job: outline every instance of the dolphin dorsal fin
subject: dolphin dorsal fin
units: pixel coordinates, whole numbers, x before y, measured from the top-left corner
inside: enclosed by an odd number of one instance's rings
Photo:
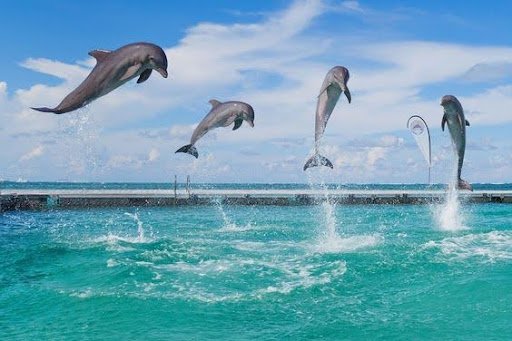
[[[215,99],[211,99],[210,101],[209,99],[209,103],[213,106],[211,107],[214,108],[221,104],[221,102]]]
[[[104,60],[110,53],[110,51],[104,50],[93,50],[88,53],[88,54],[96,59],[98,63]]]

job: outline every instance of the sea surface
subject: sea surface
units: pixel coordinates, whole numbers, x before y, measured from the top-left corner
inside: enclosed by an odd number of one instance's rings
[[[310,206],[227,206],[219,203],[198,207],[68,209],[0,213],[0,340],[202,340],[209,339],[232,340],[356,340],[379,339],[402,340],[510,340],[512,333],[512,204],[469,204],[460,201],[455,194],[439,205],[335,205],[325,202]],[[46,184],[47,188],[96,188],[105,184]],[[106,184],[118,188],[141,188],[152,184]],[[36,186],[32,183],[5,183],[1,186]],[[509,189],[511,185],[478,185],[501,189]],[[418,185],[352,185],[357,186],[422,186]],[[246,188],[259,185],[236,185]]]

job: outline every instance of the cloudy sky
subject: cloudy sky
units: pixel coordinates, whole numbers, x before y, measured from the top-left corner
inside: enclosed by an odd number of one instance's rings
[[[512,2],[494,2],[491,8],[462,1],[419,1],[404,7],[403,1],[198,1],[179,2],[153,1],[146,7],[135,1],[99,1],[77,2],[48,0],[11,2],[2,17],[0,70],[0,180],[87,181],[170,181],[176,173],[181,181],[189,174],[194,182],[306,182],[312,178],[339,183],[404,183],[425,182],[427,178],[426,164],[405,124],[412,114],[422,115],[432,130],[433,181],[446,182],[451,172],[454,157],[448,133],[440,130],[442,107],[438,104],[443,95],[452,94],[458,97],[471,124],[467,131],[468,142],[463,177],[470,182],[512,182],[512,41],[510,37]],[[78,111],[62,115],[31,111],[30,106],[54,106],[86,77],[95,63],[86,53],[94,49],[114,49],[135,41],[150,41],[163,47],[169,59],[169,78],[164,79],[155,73],[143,84],[129,83]],[[303,164],[312,153],[316,99],[326,72],[334,65],[343,65],[350,70],[351,105],[342,97],[330,119],[322,145],[322,153],[334,163],[334,170],[317,168],[302,172]],[[194,127],[211,108],[207,101],[213,98],[223,101],[238,100],[250,103],[255,109],[255,128],[244,125],[237,131],[220,127],[198,142],[199,159],[173,152],[188,142]]]

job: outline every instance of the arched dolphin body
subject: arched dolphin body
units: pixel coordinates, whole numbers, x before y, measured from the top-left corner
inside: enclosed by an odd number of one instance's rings
[[[153,69],[160,73],[165,79],[168,76],[167,69],[168,64],[166,56],[161,47],[150,43],[139,42],[124,46],[114,51],[93,50],[88,54],[96,59],[97,63],[89,75],[78,87],[65,97],[57,107],[53,108],[42,107],[32,109],[43,112],[51,112],[56,114],[60,114],[72,111],[80,108],[88,104],[98,98],[107,94],[135,77],[139,77],[136,83],[141,83],[147,80],[150,76]]]
[[[304,172],[307,168],[323,165],[333,168],[332,162],[325,157],[319,154],[319,143],[325,129],[330,116],[342,92],[345,94],[349,103],[351,102],[351,95],[347,85],[350,76],[347,68],[340,66],[334,66],[327,74],[322,85],[317,102],[315,126],[315,154],[308,160],[304,166]]]
[[[203,119],[195,129],[193,133],[189,144],[182,147],[176,151],[176,153],[181,152],[190,154],[198,158],[198,152],[194,145],[202,137],[209,131],[218,127],[226,127],[234,123],[233,130],[239,129],[245,119],[251,127],[254,127],[254,111],[251,105],[243,102],[235,101],[230,101],[222,103],[212,98],[209,102],[212,106],[211,110]]]
[[[465,118],[462,106],[456,97],[451,95],[447,95],[442,98],[440,105],[444,107],[444,113],[441,125],[443,132],[446,123],[448,127],[451,137],[452,143],[456,152],[458,161],[457,176],[457,188],[462,189],[473,190],[471,185],[462,179],[461,178],[461,171],[464,159],[466,140],[466,126],[470,126],[470,124]]]

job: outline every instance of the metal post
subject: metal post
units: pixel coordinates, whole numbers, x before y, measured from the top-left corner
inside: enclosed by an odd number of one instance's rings
[[[177,175],[175,175],[174,184],[174,192],[175,204],[177,200]]]
[[[187,175],[186,189],[189,199],[190,197],[190,175]]]

